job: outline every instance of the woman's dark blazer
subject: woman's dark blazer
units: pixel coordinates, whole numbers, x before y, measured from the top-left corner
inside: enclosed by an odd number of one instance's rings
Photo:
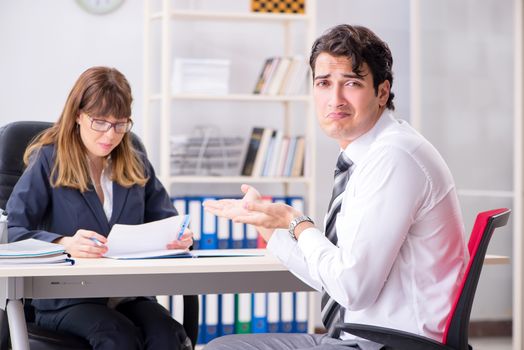
[[[101,201],[92,187],[87,191],[83,193],[75,189],[63,187],[52,187],[49,180],[54,158],[54,145],[49,145],[42,148],[20,178],[15,186],[6,206],[9,217],[8,238],[10,242],[33,238],[50,242],[63,236],[72,236],[80,229],[92,230],[107,237],[113,224],[140,224],[166,218],[177,214],[167,192],[156,177],[152,166],[145,156],[141,154],[146,169],[146,173],[149,178],[145,186],[134,185],[128,188],[123,187],[113,182],[113,209],[111,218],[108,223]],[[33,305],[40,310],[55,310],[66,306],[85,302],[107,304],[107,298],[60,299],[33,300]],[[144,240],[147,240],[148,232],[144,232]]]

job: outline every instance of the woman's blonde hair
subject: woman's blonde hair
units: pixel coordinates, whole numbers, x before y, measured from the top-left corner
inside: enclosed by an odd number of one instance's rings
[[[87,151],[81,139],[79,130],[76,122],[79,115],[85,113],[93,117],[103,117],[112,116],[118,119],[129,119],[131,115],[131,109],[132,97],[130,85],[124,75],[114,68],[102,67],[91,67],[81,74],[70,92],[61,115],[57,122],[50,128],[42,132],[27,148],[24,155],[24,161],[27,166],[33,154],[37,153],[43,145],[54,144],[56,156],[50,176],[50,182],[53,187],[63,186],[77,189],[83,192],[87,191],[91,182],[89,168],[86,155]],[[124,187],[129,187],[135,184],[144,186],[148,179],[143,162],[132,145],[130,133],[126,133],[119,144],[111,153],[111,179]]]

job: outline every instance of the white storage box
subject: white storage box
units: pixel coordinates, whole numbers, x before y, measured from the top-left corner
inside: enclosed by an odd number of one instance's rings
[[[186,93],[193,94],[228,94],[229,90],[230,61],[223,59],[208,59],[186,58],[174,58],[172,89],[174,94]]]

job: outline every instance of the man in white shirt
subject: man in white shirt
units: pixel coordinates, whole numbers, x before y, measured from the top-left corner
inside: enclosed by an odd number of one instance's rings
[[[267,242],[267,249],[277,256],[295,275],[322,293],[322,314],[329,333],[324,335],[292,334],[252,335],[234,335],[216,339],[207,346],[208,350],[233,349],[241,350],[258,349],[377,349],[382,347],[345,333],[338,334],[331,325],[339,321],[369,324],[398,329],[442,341],[446,319],[464,272],[468,258],[460,209],[453,179],[447,166],[435,148],[407,123],[393,118],[392,57],[387,45],[366,27],[339,25],[326,32],[313,45],[310,62],[313,73],[313,88],[318,122],[325,133],[339,143],[341,151],[335,177],[334,192],[323,227],[316,226],[310,219],[288,205],[262,202],[259,193],[252,187],[243,184],[244,199],[206,202],[206,210],[242,222],[254,224]]]

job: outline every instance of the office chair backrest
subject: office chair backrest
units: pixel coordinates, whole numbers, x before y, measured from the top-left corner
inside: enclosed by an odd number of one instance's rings
[[[492,210],[478,213],[469,241],[468,246],[470,257],[463,280],[453,304],[453,306],[447,321],[443,338],[443,343],[455,349],[465,350],[469,349],[468,342],[468,329],[471,310],[476,290],[489,242],[496,227],[503,227],[508,221],[511,210],[506,208]]]
[[[0,128],[0,207],[5,209],[7,201],[15,185],[25,168],[23,161],[23,155],[27,146],[34,138],[40,132],[53,125],[48,122],[21,121],[8,124]]]
[[[39,133],[53,125],[49,122],[25,121],[18,121],[6,125],[0,128],[0,207],[5,209],[7,201],[12,192],[15,185],[22,174],[25,168],[23,161],[23,156],[26,149],[29,144]],[[198,319],[199,309],[198,296],[194,295],[184,295],[184,318],[183,323],[186,333],[191,340],[194,348],[196,343],[198,334]],[[27,326],[30,338],[31,348],[42,349],[58,348],[55,342],[63,335],[45,330],[38,329],[37,325],[31,324]],[[0,310],[0,350],[8,349],[9,337],[6,317],[4,312]],[[146,152],[144,147],[138,136],[131,132],[132,144],[140,152]],[[29,322],[34,322],[34,310],[31,305],[26,303],[25,308],[26,320]],[[62,344],[60,348],[70,349],[77,348],[76,346],[68,346],[67,341],[66,344]],[[70,344],[74,344],[74,339],[72,339]],[[78,348],[84,348],[80,344]]]

